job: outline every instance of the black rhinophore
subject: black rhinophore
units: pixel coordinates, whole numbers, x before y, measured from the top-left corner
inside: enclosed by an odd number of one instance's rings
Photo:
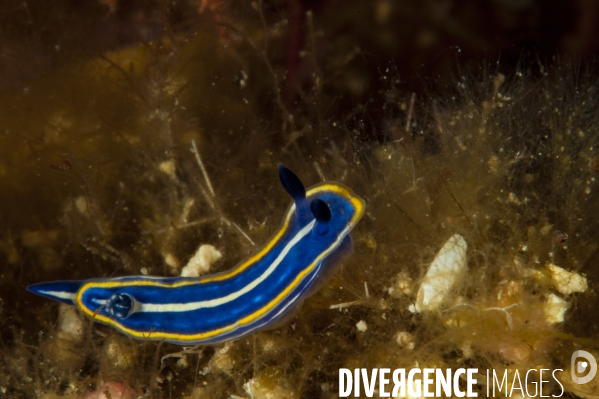
[[[331,220],[332,214],[330,208],[326,202],[318,198],[315,199],[310,202],[310,209],[315,219],[319,222],[323,223],[327,223]]]
[[[303,184],[297,176],[290,170],[281,164],[279,164],[278,167],[280,180],[283,186],[297,204],[306,197],[306,192],[305,188]]]

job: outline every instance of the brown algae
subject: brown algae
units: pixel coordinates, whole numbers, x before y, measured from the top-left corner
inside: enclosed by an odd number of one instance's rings
[[[296,106],[283,97],[283,67],[274,57],[284,48],[284,22],[246,16],[237,20],[216,8],[220,26],[165,34],[121,49],[70,60],[22,89],[3,94],[0,114],[6,125],[0,160],[3,229],[0,233],[2,338],[1,345],[0,390],[9,397],[98,397],[107,389],[113,397],[232,398],[328,398],[337,396],[339,368],[473,367],[481,370],[478,389],[481,394],[487,389],[483,369],[508,370],[509,375],[535,368],[562,368],[566,392],[585,398],[598,398],[597,384],[582,387],[570,382],[570,356],[577,348],[599,354],[596,282],[599,275],[597,161],[599,157],[599,86],[593,70],[569,66],[549,69],[459,77],[448,90],[415,97],[392,84],[381,94],[384,112],[375,135],[355,115],[369,115],[365,104],[334,108],[329,115],[308,104],[327,104],[341,94],[359,90],[361,78],[346,51],[347,63],[339,62],[342,46],[331,51],[331,70],[316,71]],[[353,233],[353,249],[331,281],[305,303],[295,317],[278,328],[225,344],[195,348],[185,352],[175,345],[136,341],[25,292],[25,285],[42,281],[140,274],[174,276],[194,268],[224,271],[261,245],[277,227],[288,201],[275,176],[278,161],[295,169],[309,185],[324,180],[342,181],[367,201],[366,214]],[[452,239],[463,244],[446,267],[430,265],[444,253],[453,251]],[[421,290],[429,290],[436,299],[426,301]],[[383,72],[386,81],[396,81],[394,73]]]

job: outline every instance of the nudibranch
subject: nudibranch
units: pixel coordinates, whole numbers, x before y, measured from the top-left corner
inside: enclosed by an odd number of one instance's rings
[[[282,184],[293,199],[278,230],[262,248],[229,271],[200,277],[181,277],[169,278],[142,276],[132,276],[112,278],[98,278],[81,281],[58,281],[35,284],[28,287],[29,291],[75,307],[94,320],[113,327],[125,334],[137,339],[159,340],[182,345],[210,344],[232,340],[272,327],[289,315],[303,299],[313,293],[331,275],[340,254],[351,246],[349,233],[364,214],[365,202],[344,185],[332,182],[318,184],[306,190],[298,177],[284,166],[279,165],[279,176]]]

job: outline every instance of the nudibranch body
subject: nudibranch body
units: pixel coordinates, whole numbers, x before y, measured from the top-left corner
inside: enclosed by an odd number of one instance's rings
[[[226,272],[195,278],[184,277],[168,278],[141,276],[93,279],[82,281],[59,281],[36,284],[28,287],[29,291],[76,307],[82,312],[97,321],[111,326],[136,339],[159,340],[184,345],[206,344],[228,341],[268,328],[291,312],[300,301],[312,293],[329,276],[337,254],[350,246],[349,233],[363,215],[365,203],[345,186],[332,182],[321,183],[306,190],[300,180],[287,168],[279,165],[279,174],[282,184],[294,200],[285,215],[282,225],[273,237],[256,253]]]

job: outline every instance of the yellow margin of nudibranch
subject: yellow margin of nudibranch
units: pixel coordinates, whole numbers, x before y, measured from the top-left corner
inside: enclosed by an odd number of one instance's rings
[[[172,284],[168,284],[146,280],[142,281],[110,282],[90,282],[82,285],[77,294],[75,302],[78,308],[95,320],[111,326],[124,333],[137,338],[158,340],[163,339],[181,342],[188,342],[205,340],[234,330],[239,327],[249,324],[258,319],[272,309],[294,289],[298,286],[305,276],[311,272],[314,268],[340,244],[338,240],[319,255],[308,267],[301,271],[291,283],[270,302],[253,313],[239,320],[235,323],[221,328],[196,334],[185,334],[167,333],[152,331],[139,331],[127,328],[112,319],[98,314],[83,306],[82,297],[85,290],[92,287],[100,287],[107,288],[120,286],[145,285],[161,286],[174,288],[187,285],[216,281],[221,281],[237,275],[264,257],[284,234],[287,229],[295,207],[294,202],[288,209],[284,221],[276,234],[258,252],[227,272],[190,281],[183,281]],[[354,206],[355,212],[349,224],[353,228],[363,215],[365,207],[364,201],[353,194],[352,190],[338,183],[328,182],[313,186],[306,191],[306,198],[327,190],[345,198]]]

